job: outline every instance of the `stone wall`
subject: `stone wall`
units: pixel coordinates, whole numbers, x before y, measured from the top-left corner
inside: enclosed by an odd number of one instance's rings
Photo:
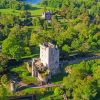
[[[12,93],[16,92],[16,84],[13,80],[12,82],[11,80],[10,85],[11,92],[14,92]]]
[[[43,82],[47,83],[48,79],[48,77],[44,76],[45,77],[40,76],[42,75],[38,73],[38,79]]]

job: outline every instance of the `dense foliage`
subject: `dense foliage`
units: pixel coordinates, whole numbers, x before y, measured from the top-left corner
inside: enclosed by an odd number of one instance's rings
[[[4,70],[5,72],[7,68],[7,64],[8,60],[5,56],[1,55],[0,56],[0,74],[4,72]]]
[[[84,100],[84,99],[87,100],[99,100],[100,96],[99,97],[100,89],[100,85],[99,80],[100,82],[99,77],[100,79],[99,74],[100,64],[100,60],[95,60],[97,61],[88,61],[86,62],[84,61],[79,64],[73,65],[68,67],[71,69],[71,73],[67,76],[69,77],[64,78],[63,82],[65,86],[64,88],[66,91],[66,95],[67,95],[69,99],[77,100],[81,100],[79,99]]]
[[[59,79],[62,74],[63,73],[56,75],[57,83],[58,84],[64,85],[60,87],[55,87],[54,90],[49,90],[46,92],[46,96],[45,96],[41,99],[46,100],[46,99],[51,100],[63,100],[65,97],[63,97],[63,95],[66,95],[66,97],[68,100],[99,100],[100,96],[99,93],[100,95],[100,74],[99,76],[100,70],[100,59],[96,59],[96,60],[87,61],[83,61],[77,64],[70,65],[65,67],[65,72],[67,72],[65,76],[64,74],[61,82],[61,79],[59,83]],[[68,71],[69,70],[71,71]]]
[[[0,54],[4,54],[10,59],[14,59],[19,60],[23,58],[23,57],[30,56],[34,55],[33,51],[38,51],[37,49],[39,44],[45,42],[51,42],[58,45],[61,55],[60,57],[63,59],[74,54],[79,54],[79,56],[77,57],[83,56],[91,52],[91,53],[100,52],[100,0],[43,0],[42,4],[40,4],[44,7],[44,11],[48,11],[49,6],[49,10],[53,12],[53,15],[50,22],[47,21],[49,20],[42,19],[40,15],[39,16],[32,14],[30,11],[26,10],[31,8],[31,6],[24,3],[19,0],[0,0],[0,8],[3,9],[10,8],[8,9],[13,9],[13,13],[11,14],[6,14],[0,13],[0,50]],[[55,96],[59,96],[59,94],[62,98],[63,93],[67,95],[68,99],[79,100],[97,100],[97,98],[100,98],[99,96],[100,92],[100,64],[98,59],[98,62],[93,61],[85,62],[75,65],[68,67],[71,69],[71,73],[63,79],[64,88],[56,88],[54,92]],[[0,58],[0,73],[4,72],[7,67],[7,63],[8,59],[5,56],[1,55]],[[13,71],[19,74],[21,78],[22,78],[25,83],[29,82],[30,84],[31,77],[28,77],[27,73],[24,72],[20,72],[20,67],[19,70],[18,71],[16,67]],[[4,82],[5,84],[7,78],[3,75],[2,82],[4,77],[5,78]],[[16,10],[20,10],[18,14],[15,13]],[[39,8],[34,8],[37,9]],[[20,75],[19,72],[21,73]]]
[[[100,32],[100,25],[99,27],[100,20],[99,22],[100,16],[100,2],[97,0],[98,1],[88,0],[76,0],[78,1],[70,0],[44,0],[43,4],[47,6],[56,7],[58,7],[60,2],[61,4],[61,6],[59,8],[58,12],[63,18],[64,16],[64,23],[62,22],[59,23],[55,22],[56,23],[55,30],[53,33],[56,39],[52,39],[56,41],[58,45],[65,46],[67,47],[65,48],[71,47],[71,49],[78,49],[80,51],[84,51],[83,49],[85,46],[86,44],[86,49],[95,49],[99,46]],[[56,29],[61,29],[60,30],[60,32],[59,31],[56,31]],[[56,35],[58,33],[60,33],[59,36],[58,34],[56,38]],[[53,19],[53,26],[55,25]]]
[[[28,46],[27,48],[28,34],[29,36],[28,31],[29,30],[25,27],[23,28],[19,28],[19,26],[15,26],[15,28],[14,26],[9,34],[9,37],[3,42],[2,47],[3,45],[2,51],[3,53],[11,57],[12,58],[19,58],[26,54],[27,55],[28,54],[29,55],[30,54],[30,50]]]
[[[28,50],[28,54],[32,54],[32,51],[30,51],[31,47],[32,46],[36,46],[40,43],[45,42],[52,42],[58,45],[60,48],[62,55],[67,56],[69,52],[70,53],[74,51],[77,53],[82,54],[86,53],[87,52],[96,51],[98,52],[100,48],[100,24],[99,26],[100,20],[100,2],[91,0],[86,2],[86,1],[81,0],[73,1],[65,0],[61,0],[62,4],[59,8],[59,10],[54,8],[50,9],[54,12],[54,14],[49,24],[48,21],[44,20],[39,17],[33,17],[30,12],[26,11],[24,11],[20,12],[20,15],[5,15],[1,14],[0,17],[0,26],[1,28],[0,33],[0,37],[1,43],[2,43],[4,39],[3,48],[3,53],[13,58],[19,57],[19,51],[25,51],[25,49]],[[24,34],[23,29],[28,28],[31,26],[33,28],[28,29]],[[20,58],[22,56],[28,55],[27,54],[26,52],[21,52],[24,54],[20,54]],[[52,1],[46,1],[48,5],[52,5],[53,8]],[[54,4],[58,5],[59,2],[55,0],[55,2]],[[22,47],[20,46],[23,41],[24,43],[24,45]],[[17,36],[15,34],[17,33],[19,32],[18,39]],[[22,27],[24,28],[16,28],[17,26]],[[14,42],[9,44],[9,43],[10,40]],[[19,41],[17,44],[13,41]],[[13,37],[12,38],[11,33],[13,33]],[[26,35],[25,37],[23,36],[22,35],[22,34]],[[46,5],[46,3],[43,3],[43,5]],[[14,31],[15,29],[15,32],[11,32]],[[29,37],[28,38],[28,39],[25,38]],[[14,49],[15,47],[16,49],[16,50]],[[20,30],[21,30],[23,31],[19,31]],[[15,36],[15,40],[14,38]],[[24,38],[24,42],[23,40]]]
[[[31,7],[27,4],[25,4],[25,3],[20,1],[20,2],[17,0],[0,0],[0,8],[10,8],[20,10],[25,10],[30,8]]]

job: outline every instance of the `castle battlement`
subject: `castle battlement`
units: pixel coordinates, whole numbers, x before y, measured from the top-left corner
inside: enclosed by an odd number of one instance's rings
[[[41,47],[48,48],[57,48],[55,49],[59,48],[55,45],[51,43],[44,43],[39,45],[41,46],[39,47],[43,46]]]

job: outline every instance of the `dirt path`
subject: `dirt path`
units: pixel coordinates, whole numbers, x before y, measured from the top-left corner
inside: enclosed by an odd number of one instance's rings
[[[42,88],[55,87],[62,87],[64,85],[58,84],[49,84],[38,86],[29,85],[21,82],[17,83],[21,86],[19,88],[23,87],[32,88]]]

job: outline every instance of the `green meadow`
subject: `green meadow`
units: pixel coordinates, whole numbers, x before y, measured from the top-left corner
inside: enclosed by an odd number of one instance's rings
[[[41,7],[41,5],[33,5],[31,10],[27,10],[30,11],[33,16],[36,15],[41,15],[44,11],[44,7]],[[22,10],[16,10],[12,9],[8,8],[10,9],[0,9],[0,13],[5,14],[11,14],[16,15],[20,15],[20,12],[24,11]],[[50,9],[50,7],[47,7],[47,9]]]

